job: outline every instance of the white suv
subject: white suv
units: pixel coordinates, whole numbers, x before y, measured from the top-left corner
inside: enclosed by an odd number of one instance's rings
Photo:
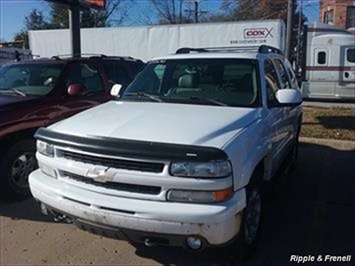
[[[37,130],[37,157],[40,168],[31,174],[29,180],[33,196],[40,202],[43,211],[73,222],[80,227],[92,232],[143,243],[148,246],[155,245],[183,246],[194,250],[234,243],[245,251],[254,246],[258,233],[262,207],[261,182],[271,179],[286,158],[296,159],[298,140],[302,114],[300,105],[302,100],[294,74],[289,63],[279,51],[272,47],[262,46],[258,48],[193,49],[183,48],[173,55],[152,60],[125,91],[120,93],[120,85],[115,85],[111,92],[117,96],[115,100],[83,112],[47,128]]]

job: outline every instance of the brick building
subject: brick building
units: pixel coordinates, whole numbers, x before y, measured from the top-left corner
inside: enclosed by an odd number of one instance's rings
[[[353,32],[355,29],[355,0],[320,0],[320,22],[333,25],[339,27],[352,30]]]

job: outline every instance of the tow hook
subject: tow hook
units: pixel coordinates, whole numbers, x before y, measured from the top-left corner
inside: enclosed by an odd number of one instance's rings
[[[48,217],[49,214],[46,206],[44,205],[46,204],[40,203],[41,212],[45,215],[47,215]]]
[[[156,243],[150,239],[149,238],[145,238],[144,241],[144,245],[148,247],[151,247],[156,246]]]
[[[47,206],[45,204],[41,203],[40,206],[42,213],[48,216],[52,216],[54,221],[56,222],[60,222],[73,223],[73,219],[65,215],[52,210],[47,208]]]

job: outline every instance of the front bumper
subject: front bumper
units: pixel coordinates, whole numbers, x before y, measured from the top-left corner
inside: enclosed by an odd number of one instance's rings
[[[122,232],[126,239],[136,242],[141,242],[146,237],[154,237],[154,235],[164,235],[168,241],[167,245],[182,246],[186,236],[198,236],[204,240],[206,246],[222,245],[230,241],[239,231],[241,220],[240,212],[246,205],[246,197],[244,189],[235,192],[232,198],[227,201],[216,204],[197,204],[147,200],[119,197],[91,191],[71,185],[43,174],[40,170],[35,170],[29,177],[30,188],[34,198],[53,209],[72,218],[78,225],[82,224],[84,228],[100,228],[107,232]],[[140,232],[137,238],[132,232]]]

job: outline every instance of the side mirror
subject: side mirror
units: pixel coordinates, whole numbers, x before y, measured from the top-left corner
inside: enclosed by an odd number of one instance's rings
[[[296,89],[282,89],[276,91],[276,97],[281,106],[296,106],[301,104],[302,102],[302,96],[300,91]]]
[[[113,96],[118,97],[120,94],[120,92],[123,86],[120,84],[114,84],[111,89],[110,94]]]
[[[84,85],[80,84],[70,84],[67,91],[70,96],[75,96],[82,95],[86,89]]]

